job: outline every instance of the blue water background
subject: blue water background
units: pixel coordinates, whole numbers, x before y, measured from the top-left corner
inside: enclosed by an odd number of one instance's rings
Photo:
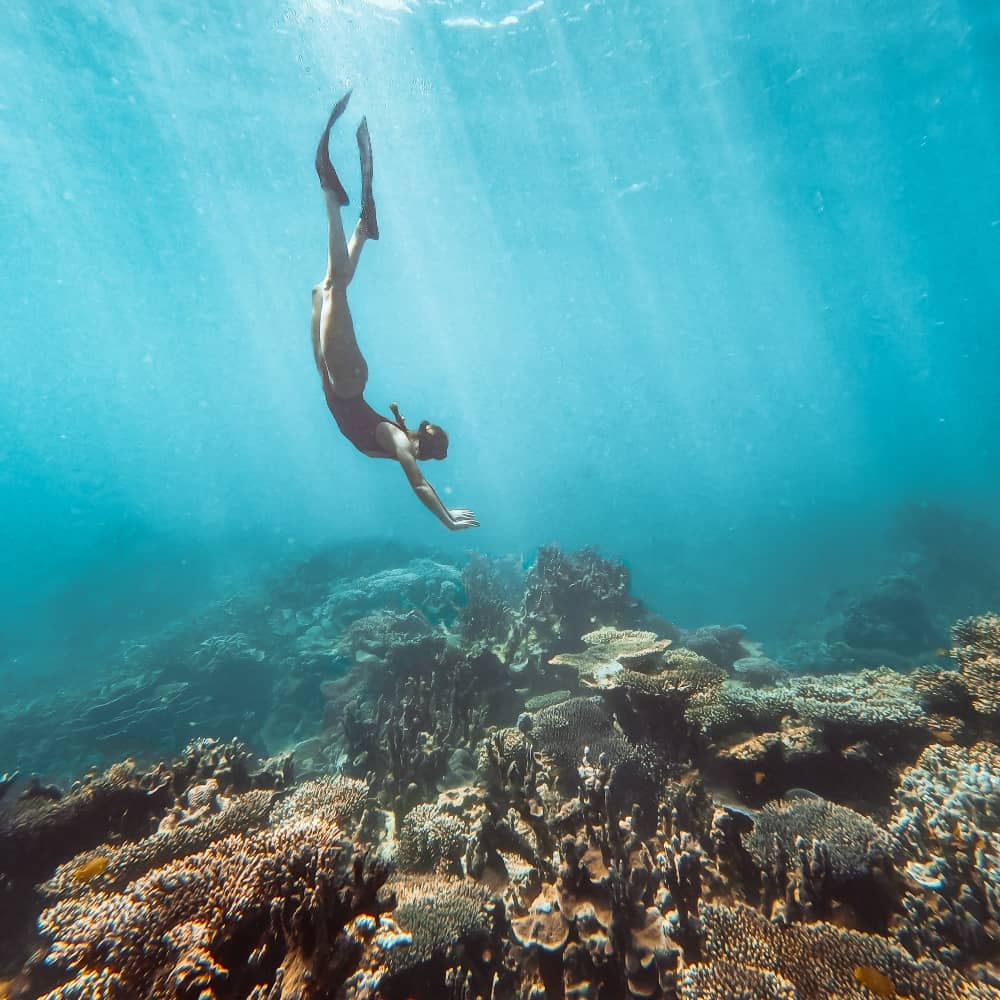
[[[531,555],[538,543],[591,544],[630,563],[640,595],[684,624],[739,619],[760,637],[816,612],[831,591],[892,568],[885,533],[900,502],[938,502],[993,519],[1000,490],[1000,283],[1000,16],[992,5],[951,0],[683,0],[509,4],[410,1],[180,4],[11,0],[0,14],[0,302],[0,659],[8,675],[88,668],[117,643],[332,541],[396,538],[460,558],[467,548]],[[350,300],[371,371],[370,402],[442,423],[453,440],[449,461],[425,469],[447,503],[473,507],[484,524],[475,534],[448,535],[411,497],[398,467],[361,458],[340,438],[325,408],[308,343],[309,290],[324,272],[325,225],[311,157],[330,104],[349,85],[356,91],[332,152],[357,206],[356,121],[366,113],[372,131],[382,240],[366,248]]]

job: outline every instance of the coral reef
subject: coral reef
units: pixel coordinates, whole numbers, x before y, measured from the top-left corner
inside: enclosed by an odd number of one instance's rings
[[[694,630],[681,632],[678,644],[694,652],[727,671],[731,671],[736,662],[749,656],[750,652],[742,642],[746,629],[741,625],[724,626],[720,625],[701,626]]]
[[[905,661],[926,638],[913,588],[897,578],[860,601],[843,600],[839,637],[824,648],[847,650],[858,670],[818,676],[746,639],[742,625],[680,629],[651,614],[629,594],[627,570],[589,550],[568,554],[549,546],[532,563],[471,557],[463,570],[426,557],[398,566],[321,560],[305,565],[269,593],[205,615],[198,632],[183,628],[127,655],[135,670],[130,688],[121,676],[101,695],[80,734],[130,742],[148,725],[150,758],[91,773],[66,794],[47,777],[0,776],[0,916],[12,930],[0,944],[4,993],[13,997],[206,1000],[537,1000],[541,997],[687,1000],[899,997],[1000,1000],[999,811],[1000,618],[986,614],[954,625],[953,670],[924,663],[904,674],[849,643],[878,642]],[[192,706],[224,724],[213,739],[191,739]],[[175,757],[156,752],[170,738],[185,749]],[[262,760],[249,747],[289,750]],[[36,716],[52,726],[55,701]],[[81,745],[72,727],[67,763]],[[236,738],[237,719],[254,743]]]

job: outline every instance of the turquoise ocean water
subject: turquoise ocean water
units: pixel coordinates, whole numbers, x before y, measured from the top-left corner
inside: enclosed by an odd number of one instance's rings
[[[632,567],[637,593],[679,621],[740,620],[759,636],[779,635],[822,610],[832,594],[908,565],[920,537],[938,556],[941,612],[954,616],[989,607],[998,525],[1000,249],[1000,18],[990,5],[956,0],[799,2],[421,2],[417,0],[176,5],[12,1],[0,14],[0,299],[0,666],[5,682],[87,672],[119,644],[332,542],[388,540],[461,558],[468,548],[530,556],[539,544],[595,545]],[[475,534],[448,535],[410,496],[398,468],[365,460],[340,438],[326,410],[308,346],[309,289],[323,274],[326,230],[311,157],[330,104],[349,86],[355,93],[332,150],[356,206],[360,195],[352,128],[363,113],[371,126],[382,241],[367,246],[350,300],[371,371],[368,399],[444,425],[453,439],[449,461],[426,470],[447,503],[474,508],[483,525]],[[961,589],[977,573],[982,586],[966,598]]]

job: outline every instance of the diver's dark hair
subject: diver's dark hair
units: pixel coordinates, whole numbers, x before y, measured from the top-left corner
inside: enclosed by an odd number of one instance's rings
[[[419,459],[444,459],[447,455],[449,440],[445,431],[440,427],[427,421],[422,421],[417,432],[419,447]]]

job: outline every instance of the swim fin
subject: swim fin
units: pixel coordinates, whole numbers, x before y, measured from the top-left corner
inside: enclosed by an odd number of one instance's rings
[[[357,131],[357,139],[360,157],[362,184],[362,197],[361,220],[364,224],[367,238],[373,240],[378,240],[379,234],[375,204],[372,191],[373,167],[373,161],[370,138],[367,125],[366,118],[363,117]]]
[[[341,205],[349,204],[349,198],[338,177],[330,159],[328,146],[330,133],[334,124],[345,111],[351,95],[351,89],[336,103],[331,113],[318,145],[316,154],[315,165],[322,189],[331,192],[338,200]]]

